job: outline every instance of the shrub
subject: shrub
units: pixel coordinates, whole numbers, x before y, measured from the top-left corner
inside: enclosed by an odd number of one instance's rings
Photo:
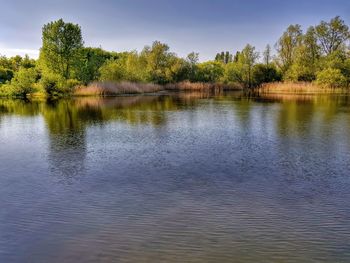
[[[0,67],[0,84],[3,83],[7,82],[5,81],[9,81],[13,78],[13,74],[14,75],[12,70],[8,69],[7,69]]]
[[[26,96],[27,94],[34,93],[36,90],[35,84],[39,76],[37,71],[33,68],[21,68],[20,70],[15,73],[14,77],[11,81],[10,86],[12,87],[12,91],[13,95],[18,96]]]
[[[13,90],[12,86],[7,83],[8,84],[0,84],[0,97],[7,97],[12,95],[12,90]]]
[[[49,96],[57,96],[71,93],[74,89],[74,87],[79,85],[81,84],[78,80],[74,79],[70,79],[66,80],[62,77],[56,74],[44,74],[40,82],[42,87]]]
[[[48,95],[52,96],[60,94],[62,91],[62,86],[61,86],[64,81],[64,79],[58,75],[54,74],[45,74],[42,78],[40,82],[41,82],[42,87]]]
[[[258,64],[253,67],[253,82],[255,86],[259,86],[264,83],[274,82],[282,80],[281,79],[281,75],[274,66],[270,65],[260,64]]]
[[[224,71],[225,71],[223,66],[222,63],[215,61],[207,61],[209,62],[204,62],[198,65],[196,80],[202,82],[218,82],[224,75]]]
[[[125,79],[126,79],[126,72],[125,67],[121,61],[117,60],[109,60],[102,65],[99,71],[100,73],[100,80],[103,81],[121,81]]]
[[[314,80],[315,80],[315,74],[312,68],[302,65],[297,64],[293,64],[285,73],[284,80],[294,82],[310,82]]]
[[[340,69],[328,68],[321,71],[317,74],[317,78],[316,83],[319,85],[323,87],[330,88],[340,88],[345,87],[347,86],[347,82],[346,78],[342,73]]]
[[[70,92],[74,91],[74,88],[82,84],[81,83],[79,80],[75,79],[68,79],[65,83],[65,88],[68,89],[69,93]]]

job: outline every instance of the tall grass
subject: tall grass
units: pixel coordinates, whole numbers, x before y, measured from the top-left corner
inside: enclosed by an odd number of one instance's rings
[[[238,84],[231,84],[211,83],[195,82],[183,81],[185,82],[173,83],[165,85],[165,89],[167,90],[178,91],[214,91],[237,90],[242,90],[242,86]]]
[[[159,85],[148,83],[149,84],[142,83],[120,82],[121,83],[105,82],[95,82],[85,86],[80,86],[75,89],[74,95],[79,96],[112,96],[124,94],[136,94],[149,93],[158,92],[164,89]]]
[[[325,88],[311,82],[300,82],[296,83],[288,82],[276,82],[272,83],[267,83],[262,85],[258,90],[263,93],[342,93],[348,91],[348,89],[344,88]]]
[[[242,90],[242,87],[238,84],[233,84],[229,85],[217,83],[200,83],[202,82],[192,83],[187,81],[185,82],[169,84],[163,86],[155,84],[149,83],[142,83],[122,82],[118,83],[112,82],[96,82],[92,83],[87,86],[79,86],[75,88],[74,95],[79,96],[112,96],[126,94],[135,94],[150,93],[168,90],[169,91],[188,91],[211,92],[219,92],[229,90]]]

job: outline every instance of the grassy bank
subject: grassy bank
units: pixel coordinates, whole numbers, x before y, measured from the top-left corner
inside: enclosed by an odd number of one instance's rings
[[[349,89],[347,88],[328,88],[320,86],[314,83],[308,82],[300,82],[296,83],[286,82],[275,82],[273,83],[268,83],[264,84],[259,88],[258,89],[259,92],[264,93],[282,93],[301,94],[324,93],[344,93],[349,91]]]

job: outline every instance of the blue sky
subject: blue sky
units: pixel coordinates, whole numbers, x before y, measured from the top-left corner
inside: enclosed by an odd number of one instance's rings
[[[201,60],[212,59],[217,51],[226,50],[234,52],[243,48],[248,43],[255,45],[260,52],[267,44],[273,45],[288,25],[297,23],[302,25],[305,30],[307,26],[316,24],[323,20],[328,20],[338,14],[350,25],[350,1],[340,0],[325,1],[321,0],[295,0],[291,1],[263,0],[185,0],[98,0],[62,0],[52,1],[48,0],[28,1],[12,0],[10,1],[1,1],[0,30],[0,54],[8,56],[27,53],[33,57],[37,56],[41,43],[41,26],[47,22],[61,18],[81,25],[86,46],[99,46],[108,50],[122,51],[135,49],[140,50],[147,44],[151,44],[155,39],[168,43],[173,51],[179,55],[184,56],[192,51],[199,52]]]

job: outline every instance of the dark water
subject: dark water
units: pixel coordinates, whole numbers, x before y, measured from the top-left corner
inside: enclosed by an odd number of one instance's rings
[[[350,262],[350,96],[276,96],[248,98],[239,94],[232,94],[212,96],[203,94],[178,94],[174,95],[127,97],[105,99],[87,98],[49,102],[29,102],[10,100],[0,100],[0,262],[228,262]]]

